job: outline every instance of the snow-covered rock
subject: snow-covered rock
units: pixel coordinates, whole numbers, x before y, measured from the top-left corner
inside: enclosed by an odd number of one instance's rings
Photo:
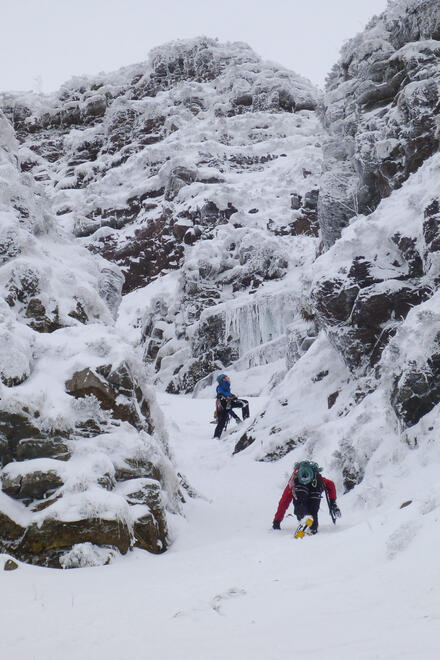
[[[180,269],[184,276],[174,302],[167,301],[167,332],[163,327],[163,313],[151,308],[146,315],[143,332],[147,362],[156,361],[157,382],[173,391],[191,390],[199,379],[243,356],[245,351],[211,351],[204,329],[210,334],[210,324],[198,323],[200,312],[215,301],[221,304],[244,294],[248,295],[267,280],[282,279],[291,264],[313,258],[318,230],[317,203],[323,133],[315,111],[319,96],[308,80],[262,60],[245,43],[221,44],[212,39],[200,38],[175,42],[153,50],[147,62],[91,79],[73,79],[52,96],[3,95],[1,103],[19,135],[21,167],[43,181],[60,225],[73,233],[92,251],[120,266],[124,274],[122,288],[125,295],[173,269]],[[285,336],[285,326],[295,311],[286,311],[286,323],[277,321],[266,339],[258,335],[247,350],[260,349],[262,343]],[[107,274],[107,288],[117,288],[113,296],[117,302],[119,281],[104,268]],[[250,320],[242,315],[243,327],[236,325],[235,333],[245,332]],[[257,309],[258,304],[240,304],[241,308]],[[227,344],[228,336],[223,333],[219,344]]]
[[[366,29],[344,45],[339,62],[333,68],[328,77],[324,106],[324,123],[330,135],[324,146],[324,174],[320,184],[319,207],[319,219],[323,242],[326,248],[335,242],[350,219],[360,213],[367,215],[375,209],[382,199],[396,189],[439,148],[439,125],[438,108],[440,89],[440,44],[439,40],[440,10],[437,0],[397,0],[380,17],[374,17]]]
[[[425,434],[423,419],[434,413],[440,402],[438,387],[438,340],[436,308],[438,293],[439,169],[438,116],[439,52],[439,3],[402,0],[392,3],[384,14],[373,19],[364,31],[343,47],[341,59],[329,76],[322,117],[329,136],[325,143],[323,173],[320,183],[318,210],[323,252],[302,276],[312,284],[305,292],[307,315],[322,333],[303,356],[298,349],[302,338],[289,328],[289,370],[284,380],[273,390],[273,399],[262,417],[254,419],[236,444],[236,451],[246,450],[261,460],[274,460],[292,451],[292,457],[326,455],[342,472],[347,491],[363,480],[375,453],[383,450],[386,440],[407,442],[409,428],[417,429],[411,438]],[[398,62],[399,75],[390,88],[383,83],[395,74]],[[335,353],[324,350],[323,332]],[[340,358],[349,369],[341,371]],[[386,187],[378,183],[386,174]]]
[[[63,556],[79,544],[113,547],[125,553],[133,544],[155,553],[165,551],[169,541],[165,510],[177,512],[181,495],[177,476],[171,461],[161,415],[156,405],[153,391],[146,385],[144,372],[138,366],[134,349],[114,327],[114,319],[119,307],[123,277],[118,266],[92,254],[58,226],[50,211],[51,202],[42,184],[19,169],[18,144],[10,124],[0,114],[0,216],[1,220],[0,311],[0,375],[2,384],[0,408],[1,549],[25,561],[54,566],[75,564],[73,558],[63,561]],[[129,500],[120,486],[136,476],[151,480],[137,488],[145,494],[142,501]]]

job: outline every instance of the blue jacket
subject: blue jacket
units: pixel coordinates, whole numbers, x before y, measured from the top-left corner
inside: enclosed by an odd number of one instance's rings
[[[220,383],[216,388],[217,396],[231,397],[230,383],[224,379]]]

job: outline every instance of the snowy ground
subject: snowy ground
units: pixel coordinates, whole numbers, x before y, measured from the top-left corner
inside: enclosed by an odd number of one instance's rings
[[[231,457],[237,432],[220,441],[212,439],[213,427],[206,422],[212,415],[213,401],[159,394],[158,399],[166,414],[176,463],[202,496],[185,504],[185,518],[171,521],[177,539],[169,551],[160,557],[137,551],[107,567],[62,571],[20,565],[19,571],[1,572],[0,658],[7,660],[79,660],[126,660],[138,658],[229,660],[297,658],[339,660],[393,660],[399,658],[434,660],[439,652],[438,634],[440,615],[438,544],[424,531],[438,526],[436,507],[421,519],[413,535],[414,504],[400,510],[395,504],[372,515],[358,511],[350,495],[338,499],[344,517],[334,527],[323,504],[319,535],[301,540],[293,540],[294,518],[286,518],[279,532],[271,530],[271,522],[291,464],[289,456],[277,463],[259,463],[244,454]],[[253,413],[266,402],[263,398],[250,400]],[[417,493],[417,483],[406,484],[406,490]]]

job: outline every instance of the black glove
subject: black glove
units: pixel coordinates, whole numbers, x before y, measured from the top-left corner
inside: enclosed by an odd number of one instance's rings
[[[274,520],[272,526],[273,529],[276,530],[280,530],[280,521],[278,520]]]
[[[330,501],[330,510],[331,512],[335,518],[341,518],[341,512],[337,505],[335,500],[331,500],[333,501]]]

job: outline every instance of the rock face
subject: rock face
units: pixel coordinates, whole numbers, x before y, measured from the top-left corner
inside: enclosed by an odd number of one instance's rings
[[[318,210],[323,246],[327,248],[335,244],[317,263],[312,294],[313,307],[319,322],[352,371],[366,373],[378,364],[381,369],[381,356],[393,337],[402,333],[408,313],[432,299],[438,287],[438,188],[434,182],[439,144],[438,108],[440,84],[440,9],[437,2],[413,2],[409,0],[393,4],[382,16],[373,19],[365,31],[344,46],[341,59],[329,75],[326,95],[324,120],[330,135],[324,150],[324,174],[321,182]],[[436,388],[431,381],[435,378],[436,351],[434,347],[422,369],[406,366],[404,370],[395,375],[391,398],[395,412],[404,424],[414,424],[437,404]],[[402,191],[389,206],[384,202],[396,190]],[[364,213],[359,220],[353,217]],[[397,336],[393,346],[399,343]]]
[[[316,278],[312,294],[317,318],[353,373],[367,374],[374,368],[378,386],[381,382],[381,374],[386,374],[393,379],[391,399],[394,410],[405,425],[414,425],[439,402],[436,381],[437,351],[435,337],[425,342],[423,324],[419,322],[415,331],[416,310],[432,310],[437,298],[439,263],[436,247],[436,220],[438,200],[435,195],[438,160],[437,154],[404,184],[399,194],[399,214],[393,215],[394,201],[386,199],[369,218],[359,219],[346,229],[341,239],[317,261]],[[416,359],[402,357],[407,353],[405,335],[412,332],[413,341],[424,346],[426,353]]]
[[[438,109],[440,86],[439,64],[440,60],[440,9],[436,0],[397,2],[381,16],[373,19],[364,31],[344,46],[341,59],[333,68],[328,78],[324,106],[324,121],[330,135],[325,145],[324,175],[320,184],[318,213],[323,243],[327,247],[335,242],[351,218],[359,213],[370,214],[381,200],[395,190],[439,148]]]
[[[134,546],[156,553],[164,552],[169,544],[165,506],[175,510],[179,494],[177,481],[166,453],[166,447],[153,440],[154,429],[149,400],[144,389],[136,380],[126,363],[114,370],[105,365],[75,373],[66,382],[66,396],[85,403],[77,410],[75,426],[64,431],[65,441],[56,436],[47,438],[25,416],[2,414],[4,434],[7,443],[3,458],[5,465],[0,475],[3,494],[17,501],[23,518],[26,509],[27,525],[17,524],[4,513],[0,521],[0,549],[24,561],[55,567],[65,564],[64,558],[77,546],[88,543],[98,547],[113,548],[124,554]],[[10,428],[24,430],[16,436],[7,433]],[[28,436],[32,433],[38,437],[33,439]],[[72,510],[76,512],[72,521]],[[18,439],[24,433],[27,437]]]
[[[241,224],[241,215],[253,210],[265,214],[264,221],[272,223],[272,231],[295,233],[292,222],[313,223],[316,187],[312,169],[296,189],[288,191],[297,199],[296,210],[282,218],[269,218],[264,210],[256,207],[258,195],[253,200],[234,189],[237,174],[264,172],[285,156],[290,146],[286,138],[303,129],[316,106],[316,93],[308,82],[289,72],[264,63],[244,44],[222,45],[207,38],[186,42],[176,42],[152,52],[148,62],[91,80],[77,80],[63,86],[60,92],[44,102],[32,96],[2,95],[0,105],[14,127],[21,144],[21,167],[45,183],[54,198],[54,210],[63,223],[73,226],[76,236],[85,238],[89,248],[124,268],[124,293],[143,286],[167,269],[177,269],[182,263],[185,246],[212,235],[217,225],[230,222]],[[224,183],[231,188],[230,196],[224,192]],[[310,132],[310,146],[317,137]]]
[[[318,230],[317,209],[323,133],[315,111],[319,95],[309,82],[288,71],[264,62],[243,43],[222,45],[213,40],[203,38],[168,44],[151,52],[148,62],[92,79],[77,79],[63,86],[58,94],[42,99],[27,95],[0,95],[0,104],[18,136],[21,168],[41,182],[51,200],[57,223],[75,234],[90,251],[120,267],[124,274],[123,282],[103,263],[101,294],[114,316],[122,288],[124,295],[178,269],[184,275],[174,293],[176,301],[155,302],[145,314],[143,333],[146,363],[155,365],[156,383],[174,392],[191,391],[200,379],[243,358],[246,351],[238,346],[237,336],[246,330],[237,326],[230,341],[222,308],[199,323],[203,309],[243,297],[238,307],[255,311],[239,315],[245,324],[258,323],[259,303],[247,304],[254,292],[266,283],[283,279],[293,264],[313,259]],[[255,352],[249,359],[264,364],[281,358],[286,342],[286,325],[297,311],[294,303],[283,320],[246,348]],[[39,299],[37,283],[29,294],[28,325],[47,333],[64,322]],[[80,296],[78,309],[69,311],[69,318],[81,319],[89,313]],[[264,343],[277,340],[277,347],[262,348]]]
[[[2,536],[1,541],[2,547],[19,559],[52,567],[60,567],[60,560],[67,550],[81,543],[91,543],[99,547],[114,547],[122,554],[126,554],[131,544],[131,535],[127,525],[116,520],[95,519],[91,518],[72,522],[64,522],[49,518],[45,519],[41,525],[34,523],[26,528],[19,527],[3,514],[0,514],[0,529],[7,537]]]
[[[314,455],[341,476],[337,488],[346,492],[356,487],[367,502],[377,477],[374,472],[384,454],[394,461],[392,452],[404,443],[414,448],[437,429],[440,398],[438,386],[439,346],[438,325],[440,172],[438,101],[440,74],[440,11],[438,2],[398,0],[382,15],[373,19],[364,31],[343,47],[341,59],[330,73],[323,102],[323,121],[328,134],[323,147],[323,174],[319,183],[318,214],[321,241],[319,258],[304,270],[312,285],[303,291],[303,327],[297,317],[287,329],[288,373],[273,390],[269,404],[237,439],[235,451],[246,451],[259,460],[278,460],[291,453],[291,461]]]
[[[123,276],[117,266],[89,253],[65,232],[58,231],[54,216],[48,213],[51,203],[43,188],[30,173],[23,174],[18,167],[19,146],[9,122],[0,113],[0,334],[2,339],[0,351],[1,398],[0,403],[0,550],[29,563],[57,567],[106,563],[116,552],[125,553],[134,545],[158,554],[169,546],[166,509],[178,513],[180,496],[177,476],[168,455],[167,440],[153,394],[131,346],[114,325],[120,302]],[[138,502],[126,496],[126,484],[141,479],[136,488],[140,498]],[[92,106],[89,112],[98,112],[100,106]]]

